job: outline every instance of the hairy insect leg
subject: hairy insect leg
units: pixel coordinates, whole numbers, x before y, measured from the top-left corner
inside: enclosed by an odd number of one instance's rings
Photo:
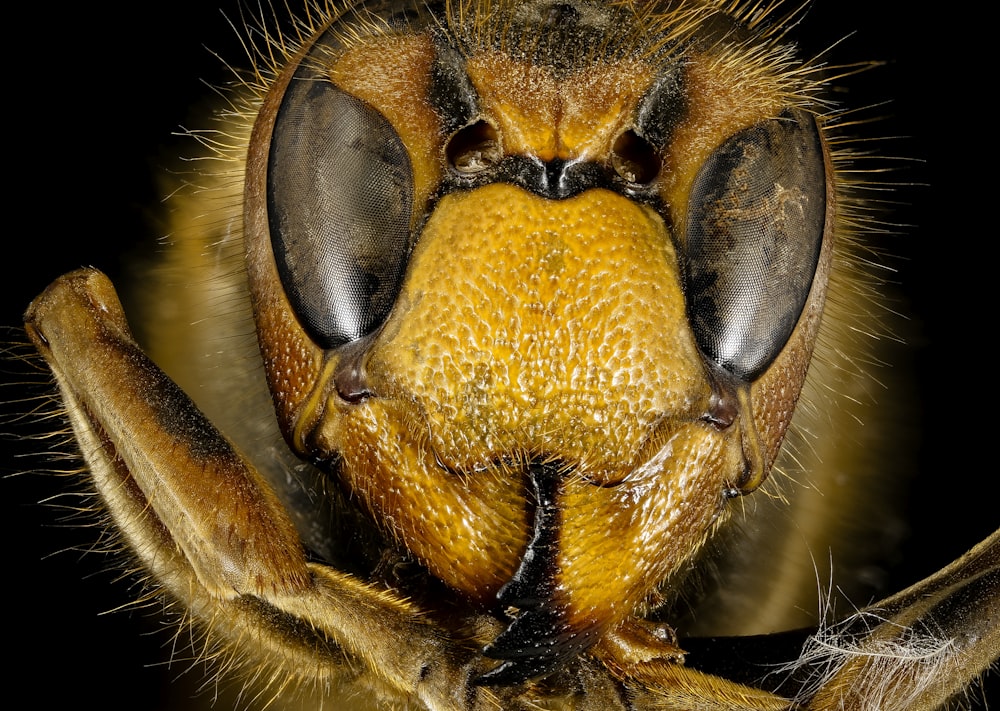
[[[831,709],[870,709],[930,711],[961,695],[1000,658],[1000,529],[962,557],[931,576],[816,635],[804,649],[798,665],[813,678],[806,688],[817,689],[802,708],[812,711]]]
[[[133,340],[111,283],[96,270],[80,270],[60,278],[33,302],[25,317],[28,333],[52,369],[95,484],[119,530],[146,570],[216,637],[237,647],[252,671],[261,665],[283,683],[300,680],[323,685],[342,678],[351,666],[377,668],[380,683],[409,696],[438,677],[461,672],[460,649],[445,649],[436,628],[410,605],[325,566],[309,562],[287,513],[258,473],[208,421],[180,389],[149,360]],[[462,687],[462,679],[437,679],[451,690]],[[441,659],[451,661],[451,668],[442,670]]]

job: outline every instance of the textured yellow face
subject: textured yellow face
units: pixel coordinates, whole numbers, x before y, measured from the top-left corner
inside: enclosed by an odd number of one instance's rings
[[[24,317],[27,333],[50,369],[108,526],[139,569],[197,631],[197,653],[246,678],[241,698],[322,708],[423,708],[435,711],[653,711],[818,711],[853,708],[931,711],[967,686],[1000,655],[1000,532],[939,573],[801,644],[793,637],[734,639],[798,625],[816,590],[812,562],[849,531],[883,531],[855,420],[853,374],[867,356],[849,333],[871,286],[844,278],[854,256],[844,245],[859,208],[844,174],[852,156],[833,138],[840,115],[825,112],[816,66],[801,63],[783,39],[797,12],[780,18],[777,4],[724,0],[632,2],[509,0],[431,3],[373,2],[310,12],[292,39],[272,37],[214,134],[197,134],[217,155],[172,201],[170,248],[148,282],[147,341],[136,343],[110,280],[91,268],[65,274],[34,300]],[[805,426],[837,430],[780,456],[805,474],[756,494],[776,460],[802,389],[813,397]],[[760,660],[799,656],[795,671],[758,676]],[[841,408],[824,413],[825,390],[842,390]],[[840,381],[815,380],[841,369]]]
[[[528,2],[465,5],[346,29],[338,22],[305,45],[268,94],[251,142],[246,210],[250,277],[265,364],[283,430],[295,451],[325,465],[384,533],[463,598],[481,609],[511,615],[511,626],[490,648],[507,662],[495,680],[519,681],[547,670],[619,627],[691,558],[726,514],[726,500],[759,486],[774,459],[803,381],[824,298],[834,194],[817,120],[801,108],[813,87],[774,65],[775,48],[710,5],[685,2],[648,12],[589,3]],[[736,65],[733,36],[758,43],[756,60]]]

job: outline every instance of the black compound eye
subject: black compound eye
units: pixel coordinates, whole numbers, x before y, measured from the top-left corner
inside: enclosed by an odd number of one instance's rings
[[[771,364],[788,340],[806,302],[815,275],[824,233],[827,188],[824,156],[818,127],[812,114],[790,110],[777,119],[766,121],[737,133],[716,150],[700,170],[691,190],[685,247],[687,263],[687,303],[693,330],[703,352],[718,364],[744,381],[753,381]]]
[[[333,85],[310,68],[306,60],[289,85],[276,118],[270,148],[267,184],[268,210],[272,246],[282,284],[294,311],[312,337],[324,348],[335,348],[372,332],[385,320],[398,295],[409,249],[414,192],[410,160],[401,139],[385,117],[369,105]]]

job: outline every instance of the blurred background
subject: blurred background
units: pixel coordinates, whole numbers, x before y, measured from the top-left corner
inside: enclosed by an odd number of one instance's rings
[[[989,41],[964,12],[919,13],[905,1],[817,0],[794,34],[807,57],[831,45],[831,63],[877,60],[885,65],[840,83],[835,99],[847,106],[883,105],[865,114],[886,119],[858,130],[865,135],[897,137],[876,146],[884,155],[911,157],[890,180],[907,184],[889,198],[899,204],[888,220],[907,227],[879,242],[892,254],[893,308],[908,317],[897,330],[907,341],[898,372],[913,368],[903,394],[913,399],[904,439],[916,442],[914,478],[898,494],[908,522],[889,573],[889,590],[896,590],[936,570],[996,528],[1000,519],[990,480],[999,475],[991,411],[996,393],[995,356],[988,355],[994,298],[987,285],[998,283],[988,245],[998,202],[977,175],[997,157],[986,98]],[[16,327],[28,302],[58,275],[82,265],[96,265],[118,281],[127,275],[130,259],[155,252],[161,198],[156,177],[195,149],[190,140],[173,136],[182,127],[199,127],[216,101],[211,87],[231,79],[219,56],[239,67],[248,63],[227,17],[240,24],[236,0],[153,1],[123,15],[99,3],[22,4],[7,32],[27,39],[28,52],[8,58],[5,130],[8,174],[16,186],[8,198],[7,243],[0,281],[0,326]],[[36,708],[158,709],[169,702],[168,682],[182,675],[187,665],[165,666],[172,637],[155,618],[136,610],[108,612],[130,601],[134,583],[108,568],[114,559],[79,553],[97,538],[96,530],[62,525],[59,512],[37,504],[67,488],[66,479],[30,473],[0,479],[0,513],[8,558],[3,594],[14,666],[5,673],[9,687],[30,686],[27,697]],[[40,445],[21,441],[22,425],[4,423],[2,475],[38,468],[38,460],[18,457]],[[31,392],[5,383],[0,399],[9,400]],[[24,340],[16,332],[6,331],[2,340]],[[19,379],[4,366],[3,383]],[[184,676],[200,681],[201,668]]]

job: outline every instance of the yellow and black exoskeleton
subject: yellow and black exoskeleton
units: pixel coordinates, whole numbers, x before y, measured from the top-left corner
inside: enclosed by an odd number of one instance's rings
[[[862,211],[836,111],[826,103],[822,68],[799,59],[784,34],[795,9],[753,1],[456,0],[449,2],[373,2],[310,10],[290,38],[248,33],[258,61],[214,134],[200,134],[215,160],[173,199],[172,247],[149,292],[149,342],[137,346],[109,280],[90,268],[57,279],[27,310],[26,330],[55,375],[70,422],[110,521],[150,578],[221,651],[219,665],[239,669],[270,698],[329,708],[526,709],[934,709],[961,693],[998,657],[996,536],[933,577],[798,642],[737,636],[801,625],[816,585],[811,562],[775,551],[786,537],[821,555],[850,501],[819,497],[770,471],[801,471],[818,491],[844,485],[838,440],[824,438],[781,448],[801,396],[810,402],[799,428],[814,432],[841,405],[826,390],[849,391],[865,345],[846,333],[871,288],[850,275]],[[788,669],[768,676],[732,670],[725,647],[736,657],[788,644]]]

